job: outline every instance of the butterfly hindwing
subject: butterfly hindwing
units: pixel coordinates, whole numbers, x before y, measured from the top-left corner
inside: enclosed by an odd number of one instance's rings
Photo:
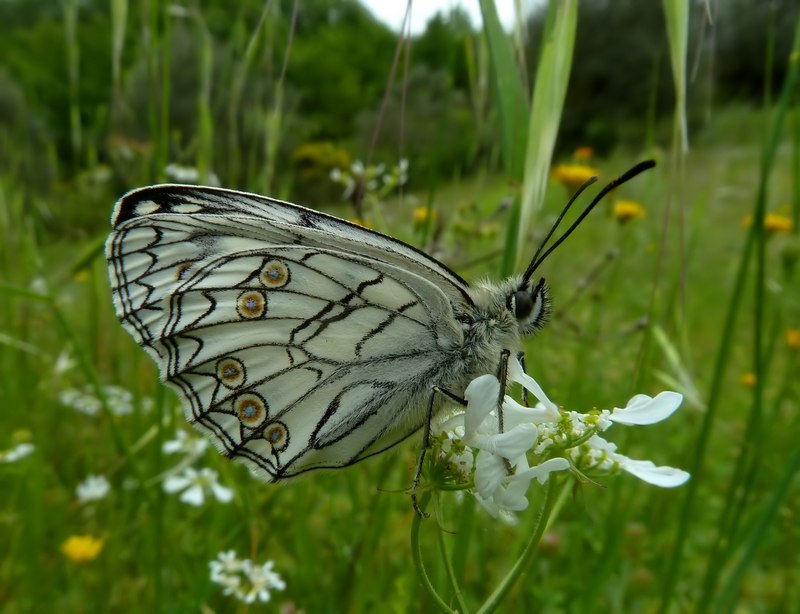
[[[466,299],[465,284],[449,270],[403,243],[326,216],[285,203],[229,191],[177,186],[159,186],[133,192],[118,204],[107,252],[117,312],[124,325],[160,365],[162,378],[179,392],[188,420],[211,435],[223,453],[240,459],[268,479],[279,479],[313,468],[344,466],[396,443],[420,427],[429,387],[421,385],[447,366],[447,358],[461,343],[461,332],[452,314],[452,301]]]

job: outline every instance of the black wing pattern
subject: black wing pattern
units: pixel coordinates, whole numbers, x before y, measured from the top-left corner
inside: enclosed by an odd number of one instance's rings
[[[344,466],[394,445],[421,426],[430,383],[440,380],[459,355],[463,332],[453,316],[452,304],[470,302],[466,283],[441,264],[402,242],[311,210],[258,196],[218,189],[167,185],[136,190],[117,202],[106,250],[115,306],[121,322],[160,366],[162,379],[179,392],[188,421],[210,435],[222,453],[243,461],[266,480],[275,480],[315,468]]]

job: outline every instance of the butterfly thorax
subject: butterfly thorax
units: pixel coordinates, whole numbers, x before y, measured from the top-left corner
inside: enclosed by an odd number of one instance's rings
[[[463,359],[472,377],[485,373],[495,373],[502,350],[507,350],[513,354],[520,349],[520,329],[516,318],[507,305],[506,297],[516,289],[517,281],[512,278],[499,283],[487,281],[480,282],[470,288],[470,295],[474,305],[462,306],[462,311],[456,315],[463,322],[464,339],[461,351]]]

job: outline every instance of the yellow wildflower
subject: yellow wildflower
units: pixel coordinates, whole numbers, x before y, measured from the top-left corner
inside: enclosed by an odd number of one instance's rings
[[[764,218],[764,228],[768,234],[787,233],[791,232],[793,229],[793,220],[787,216],[774,213],[767,213]],[[753,221],[752,215],[748,215],[743,221],[742,226],[745,228],[751,228]]]
[[[750,388],[754,387],[756,383],[756,375],[751,372],[745,372],[740,377],[740,383],[744,386]]]
[[[85,269],[77,271],[74,275],[74,280],[80,282],[87,282],[89,279],[89,272]]]
[[[571,192],[577,190],[580,186],[593,177],[600,175],[597,170],[589,166],[574,164],[561,164],[553,168],[552,175],[555,180],[561,183]]]
[[[90,535],[72,535],[61,546],[62,553],[71,561],[75,563],[81,563],[91,561],[97,557],[101,551],[104,543],[102,539],[94,537]]]
[[[621,225],[631,220],[640,219],[644,217],[645,213],[644,207],[640,204],[638,202],[626,200],[616,200],[613,205],[613,216]]]
[[[361,218],[354,218],[350,220],[349,221],[353,224],[358,225],[363,227],[366,228],[372,228],[372,225],[367,221]]]
[[[575,149],[573,153],[573,159],[576,161],[586,161],[592,158],[594,153],[592,147],[588,146],[580,146]]]
[[[765,217],[764,226],[768,233],[774,233],[783,232],[788,233],[793,230],[793,220],[786,216],[769,212]]]
[[[420,225],[425,224],[429,220],[436,220],[436,212],[426,207],[418,207],[413,210],[413,220],[415,225]]]
[[[800,329],[788,329],[785,334],[785,339],[787,347],[792,350],[800,350]]]

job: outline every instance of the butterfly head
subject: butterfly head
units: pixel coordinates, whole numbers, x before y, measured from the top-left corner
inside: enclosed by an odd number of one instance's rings
[[[529,334],[538,330],[546,323],[550,313],[551,305],[547,283],[541,277],[537,284],[531,289],[527,284],[515,287],[517,289],[508,295],[506,301],[506,307],[516,320],[519,331],[522,335]]]

